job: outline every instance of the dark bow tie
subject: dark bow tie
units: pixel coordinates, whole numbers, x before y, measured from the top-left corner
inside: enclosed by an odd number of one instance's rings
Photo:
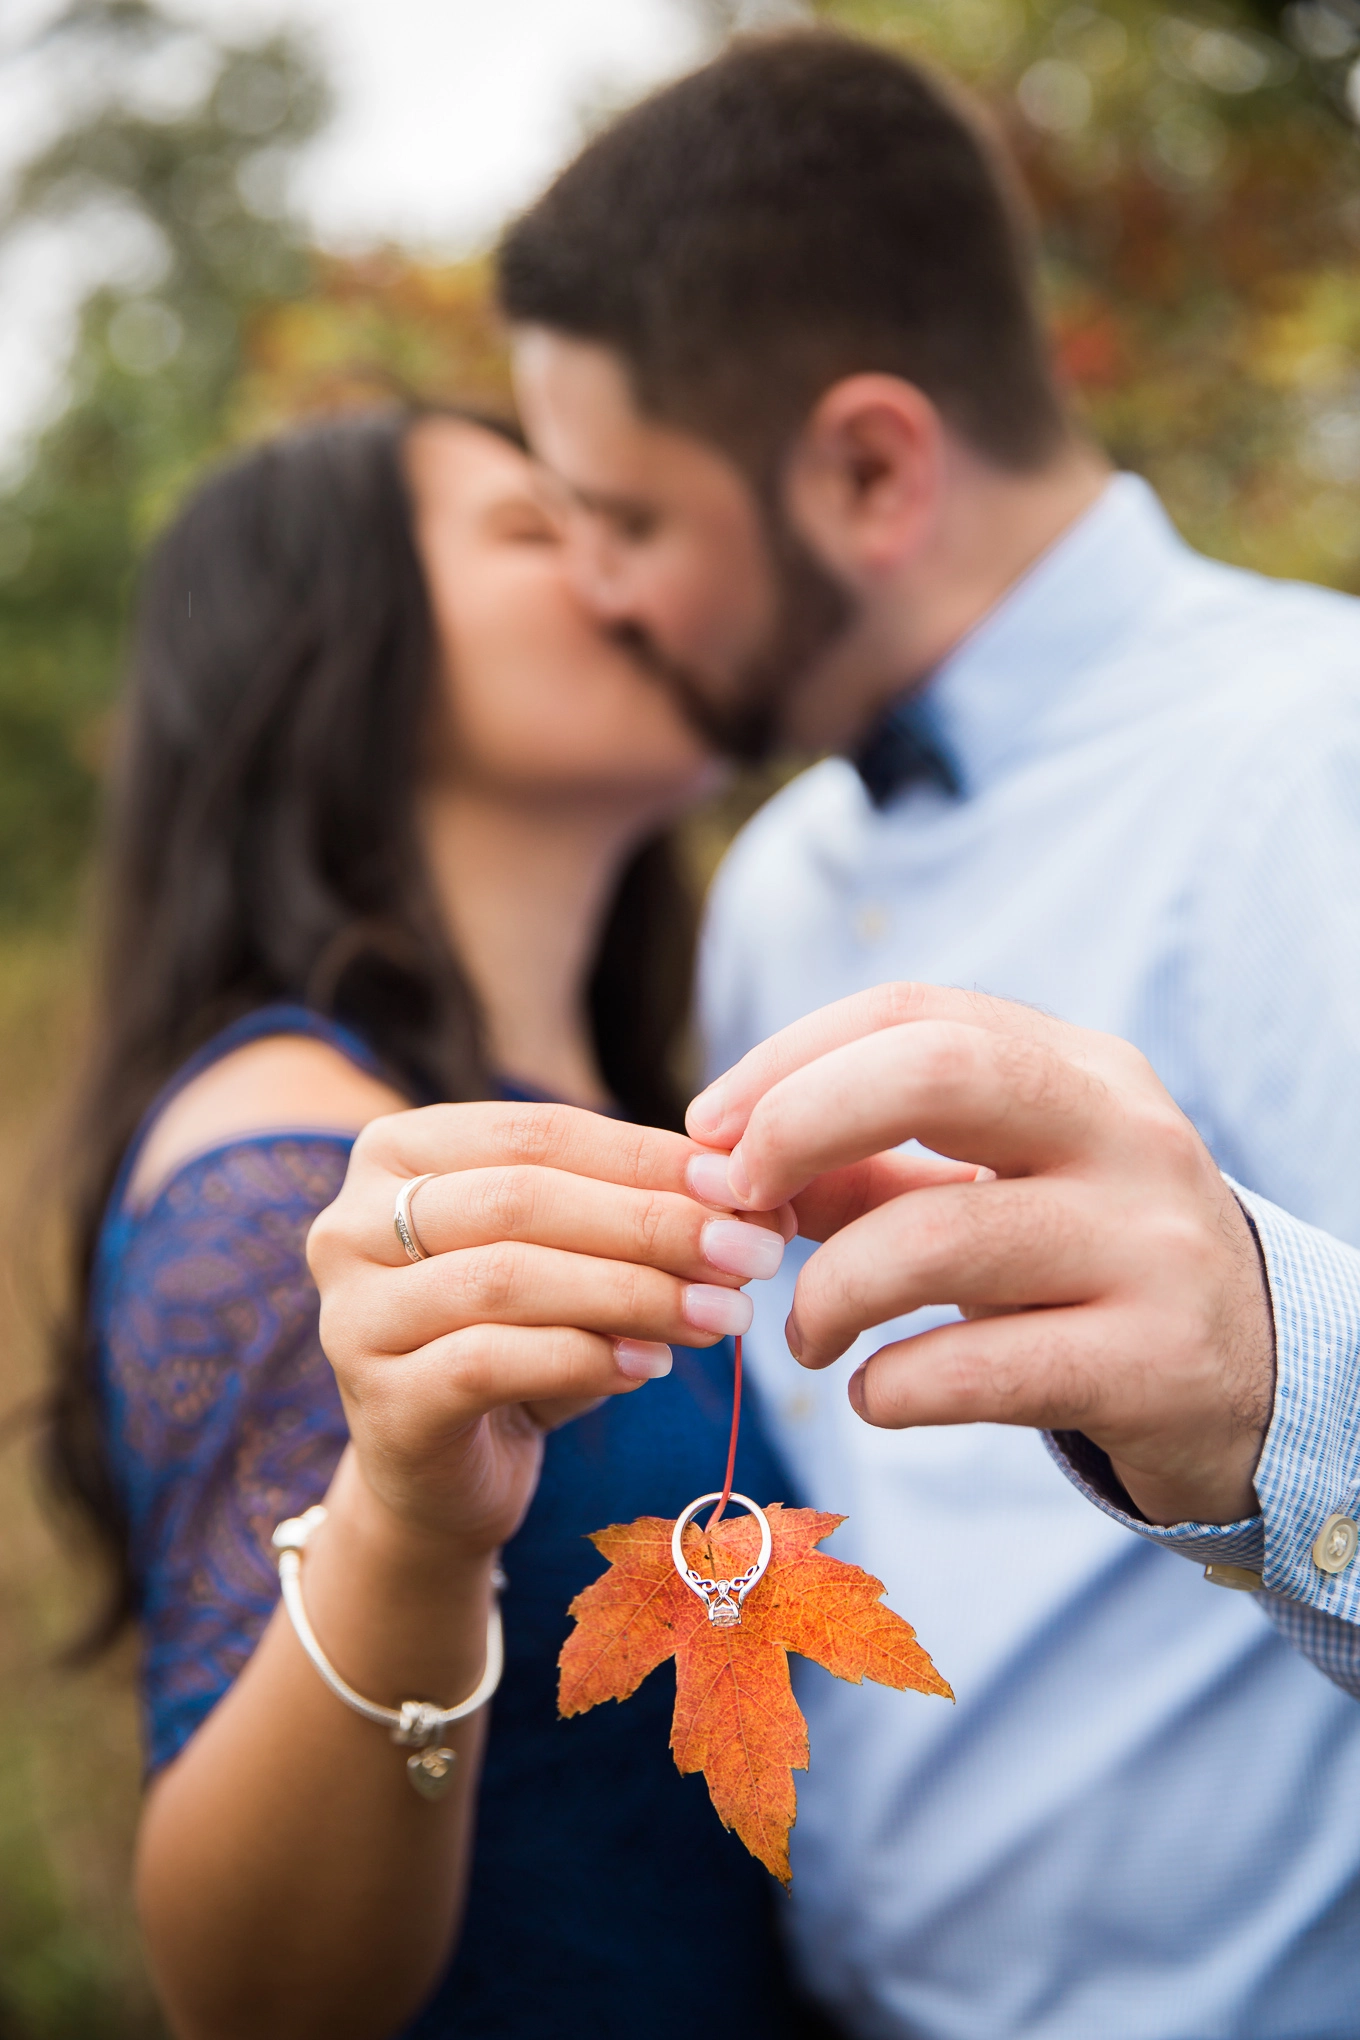
[[[893,704],[877,722],[853,759],[872,805],[880,810],[916,783],[934,784],[950,797],[957,797],[963,789],[959,770],[930,725],[930,719],[920,699],[911,697]]]

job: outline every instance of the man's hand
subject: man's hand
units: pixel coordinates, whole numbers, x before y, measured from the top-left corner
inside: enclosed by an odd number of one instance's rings
[[[825,1242],[801,1271],[787,1328],[790,1349],[805,1367],[829,1365],[867,1328],[924,1305],[956,1304],[966,1318],[882,1348],[851,1378],[850,1399],[864,1420],[883,1427],[987,1421],[1081,1432],[1106,1451],[1134,1503],[1152,1523],[1235,1521],[1257,1510],[1252,1481],[1274,1400],[1274,1342],[1269,1300],[1251,1227],[1200,1138],[1139,1053],[1121,1040],[1066,1025],[1008,1001],[905,983],[881,987],[820,1010],[762,1044],[694,1100],[686,1123],[693,1138],[716,1151],[690,1163],[689,1186],[703,1200],[754,1213],[792,1201],[803,1235]],[[912,1137],[951,1162],[887,1152]]]

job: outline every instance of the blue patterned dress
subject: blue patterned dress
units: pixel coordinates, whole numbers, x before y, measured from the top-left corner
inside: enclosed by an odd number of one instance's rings
[[[713,1814],[702,1777],[679,1777],[667,1748],[674,1672],[656,1671],[632,1700],[563,1723],[555,1713],[556,1664],[572,1596],[603,1569],[586,1533],[646,1513],[670,1515],[721,1480],[730,1412],[732,1353],[727,1343],[706,1352],[678,1348],[670,1377],[612,1401],[548,1437],[542,1479],[524,1524],[504,1552],[507,1667],[492,1713],[467,1914],[455,1958],[410,2036],[513,2036],[513,2040],[769,2040],[801,2030],[788,1994],[776,1928],[777,1888]],[[170,1094],[208,1064],[250,1040],[290,1032],[325,1040],[371,1071],[374,1060],[353,1036],[299,1007],[268,1007],[225,1031],[187,1065],[153,1109],[124,1162],[99,1242],[93,1307],[109,1446],[130,1526],[144,1637],[142,1688],[148,1764],[153,1773],[177,1754],[247,1661],[278,1600],[271,1530],[323,1495],[348,1437],[337,1390],[317,1336],[318,1301],[303,1255],[308,1226],[342,1187],[351,1141],[340,1134],[278,1132],[233,1140],[181,1165],[144,1208],[125,1204],[126,1185],[145,1133]],[[744,1421],[736,1485],[763,1500],[793,1499],[752,1408]]]

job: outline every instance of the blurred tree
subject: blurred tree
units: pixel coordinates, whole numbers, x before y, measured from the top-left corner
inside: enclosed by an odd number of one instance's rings
[[[1208,551],[1268,571],[1360,589],[1360,156],[1360,4],[1355,0],[1293,0],[1288,6],[1191,0],[1181,9],[1141,0],[816,0],[804,13],[946,63],[988,99],[1020,159],[1039,211],[1047,282],[1063,363],[1093,428],[1120,462],[1149,475],[1187,536]]]
[[[252,321],[230,416],[236,437],[253,438],[304,416],[376,402],[455,403],[507,414],[513,407],[506,347],[492,302],[489,267],[485,259],[443,264],[418,261],[391,248],[357,259],[315,258],[309,294],[260,309]]]
[[[0,235],[39,219],[121,240],[133,257],[125,280],[97,288],[82,313],[65,412],[40,440],[27,476],[0,504],[0,919],[48,912],[82,862],[126,588],[138,548],[206,453],[302,413],[396,393],[503,404],[509,392],[481,264],[420,264],[396,249],[353,262],[311,253],[285,203],[289,155],[321,121],[326,96],[309,55],[288,38],[231,46],[144,0],[69,0],[35,44],[67,89],[67,121],[0,203]],[[1191,539],[1221,556],[1360,589],[1360,159],[1360,0],[1197,0],[1182,11],[1137,0],[692,0],[712,34],[820,18],[941,60],[990,100],[1019,154],[1040,212],[1048,289],[1063,362],[1094,429],[1120,461],[1148,474]]]
[[[0,503],[0,920],[49,911],[79,869],[88,838],[98,755],[133,562],[151,524],[186,475],[222,440],[252,317],[261,306],[306,288],[308,259],[286,202],[285,177],[291,152],[318,128],[327,96],[312,56],[291,36],[231,44],[145,0],[68,0],[46,27],[4,56],[38,69],[47,99],[64,110],[61,125],[0,200],[0,235],[11,237],[37,224],[123,250],[122,280],[97,287],[80,312],[65,409],[39,440],[26,474]]]

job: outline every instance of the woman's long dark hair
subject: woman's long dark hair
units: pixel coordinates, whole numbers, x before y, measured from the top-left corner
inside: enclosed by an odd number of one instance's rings
[[[344,1021],[361,1033],[406,1095],[467,1101],[492,1093],[476,1000],[438,914],[415,827],[419,757],[433,712],[438,649],[402,462],[411,415],[387,412],[325,423],[270,442],[218,472],[200,487],[152,551],[143,579],[99,894],[103,974],[93,1057],[79,1096],[70,1211],[73,1280],[50,1408],[48,1466],[57,1491],[90,1524],[113,1567],[113,1592],[92,1640],[108,1640],[136,1608],[124,1520],[106,1451],[89,1313],[94,1244],[121,1158],[149,1103],[185,1057],[231,1020],[273,1000],[299,1001]],[[589,1002],[603,1076],[628,1115],[653,1124],[680,1123],[676,1054],[688,1002],[695,905],[664,837],[642,846],[624,873],[594,963]],[[470,420],[515,439],[513,428],[476,417]]]

